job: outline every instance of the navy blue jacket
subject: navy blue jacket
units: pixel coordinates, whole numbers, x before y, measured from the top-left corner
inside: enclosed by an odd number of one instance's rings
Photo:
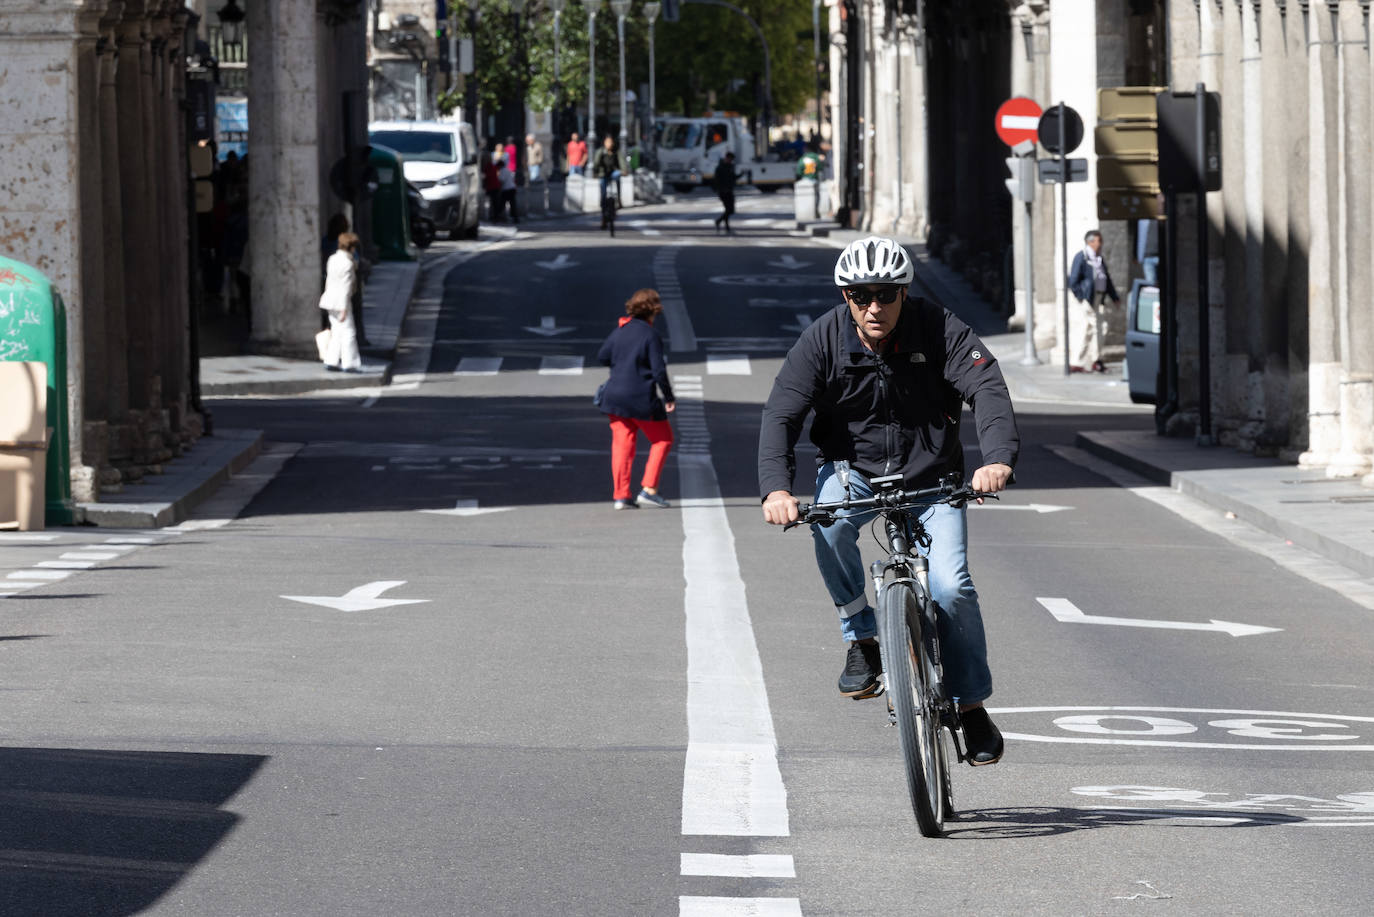
[[[763,497],[776,490],[793,491],[796,446],[806,417],[814,411],[810,437],[819,450],[818,463],[846,459],[865,477],[901,472],[907,487],[933,487],[944,473],[965,470],[959,432],[963,401],[973,407],[983,464],[1004,463],[1014,467],[1019,453],[1019,437],[1009,394],[996,360],[968,326],[935,302],[913,296],[906,301],[888,347],[880,355],[867,350],[859,340],[848,306],[843,303],[826,313],[804,331],[783,362],[762,415],[758,459],[760,492]]]
[[[1084,302],[1091,301],[1095,293],[1095,280],[1092,265],[1088,262],[1084,252],[1080,250],[1073,260],[1068,280],[1068,286],[1078,300]],[[1106,294],[1110,300],[1120,301],[1104,259],[1103,268],[1106,278]]]
[[[600,348],[598,359],[602,364],[610,366],[610,376],[602,397],[601,411],[607,414],[643,420],[666,420],[664,402],[675,400],[668,377],[661,338],[650,322],[640,319],[630,319],[611,333]],[[655,394],[655,385],[661,397]]]

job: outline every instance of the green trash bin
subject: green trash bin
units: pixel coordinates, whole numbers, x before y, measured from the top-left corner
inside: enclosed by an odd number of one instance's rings
[[[47,365],[47,424],[53,431],[46,462],[45,517],[46,525],[68,525],[74,522],[74,507],[71,496],[70,471],[70,439],[68,417],[66,315],[63,303],[46,276],[29,265],[0,256],[0,360],[41,362]]]
[[[373,240],[379,250],[380,260],[416,261],[418,250],[411,241],[407,198],[401,158],[397,152],[372,144],[368,162],[377,175],[377,186],[372,195],[372,224]]]

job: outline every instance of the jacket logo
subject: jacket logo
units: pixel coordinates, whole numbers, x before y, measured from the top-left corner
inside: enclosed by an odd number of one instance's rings
[[[909,361],[914,364],[921,364],[926,362],[926,357],[924,353],[920,352],[915,352],[910,354]]]
[[[970,354],[974,362],[974,366],[980,366],[987,362],[980,350],[973,350]]]

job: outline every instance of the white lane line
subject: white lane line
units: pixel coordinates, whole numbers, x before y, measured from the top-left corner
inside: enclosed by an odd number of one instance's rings
[[[101,561],[113,559],[120,557],[121,553],[110,551],[76,551],[64,553],[59,557],[63,560],[82,561]]]
[[[714,375],[751,375],[749,356],[741,354],[717,353],[708,353],[707,358],[708,373]]]
[[[0,584],[0,588],[24,590],[49,585],[49,582],[29,582],[7,580]]]
[[[802,917],[799,899],[794,898],[679,896],[679,917]]]
[[[34,567],[39,568],[65,570],[82,570],[89,569],[96,566],[95,562],[62,560],[50,560],[36,563]]]
[[[35,569],[31,569],[8,574],[7,579],[14,580],[43,580],[54,581],[64,579],[71,575],[71,570]]]
[[[680,505],[684,531],[683,553],[688,664],[688,743],[683,789],[682,834],[722,836],[786,836],[790,834],[786,794],[779,767],[773,722],[734,543],[709,448],[684,448],[679,451]],[[704,417],[704,408],[693,401],[678,407],[686,420]]]
[[[462,357],[453,373],[456,376],[494,376],[498,374],[503,362],[503,357]]]
[[[0,542],[31,543],[48,542],[56,540],[60,537],[58,534],[36,534],[22,533],[0,532]]]
[[[583,371],[584,358],[579,356],[553,355],[541,358],[538,374],[543,375],[570,375],[574,376],[581,375]]]
[[[674,243],[659,250],[652,262],[653,275],[667,322],[671,351],[697,351],[698,345],[694,329],[678,284],[676,262],[682,243]]]
[[[752,854],[748,855],[734,855],[682,852],[680,874],[684,876],[709,876],[743,878],[796,878],[794,861],[791,855]]]
[[[93,544],[80,546],[76,549],[84,552],[103,553],[114,552],[113,556],[118,557],[130,551],[137,550],[138,546],[132,545],[122,545]]]
[[[360,407],[365,409],[373,406],[380,400],[380,392],[372,394],[361,403]]]
[[[105,540],[105,544],[110,545],[147,545],[157,543],[157,539],[152,537],[135,536],[112,537]]]

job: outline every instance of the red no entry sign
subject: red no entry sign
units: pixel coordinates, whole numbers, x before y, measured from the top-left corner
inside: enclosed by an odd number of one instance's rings
[[[995,117],[995,128],[998,136],[1003,142],[1012,147],[1025,140],[1035,141],[1037,137],[1037,127],[1043,110],[1034,100],[1023,97],[1013,97],[1002,104],[997,111]]]

